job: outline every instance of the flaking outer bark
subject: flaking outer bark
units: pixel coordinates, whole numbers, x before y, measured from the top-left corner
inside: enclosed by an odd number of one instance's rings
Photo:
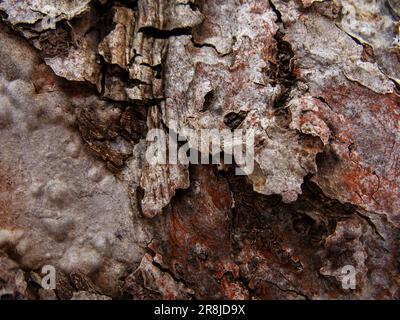
[[[366,1],[198,0],[80,1],[5,0],[0,3],[0,171],[0,298],[25,299],[108,299],[113,298],[146,299],[400,299],[400,281],[398,273],[400,232],[399,133],[399,1]],[[152,148],[146,136],[151,129],[181,133],[186,129],[241,129],[255,134],[255,171],[247,176],[235,176],[235,165],[151,164],[145,154]],[[41,266],[52,265],[57,269],[55,290],[41,290]],[[355,291],[342,289],[342,267],[349,265],[357,270]],[[204,155],[211,153],[208,147],[198,149]],[[196,146],[188,135],[189,146]]]

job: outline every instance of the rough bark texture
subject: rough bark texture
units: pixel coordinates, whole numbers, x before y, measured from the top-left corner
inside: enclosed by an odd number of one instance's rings
[[[352,299],[400,299],[400,131],[400,62],[400,0],[292,0],[57,0],[0,0],[0,195],[0,298],[29,299]],[[255,133],[255,171],[247,176],[236,176],[234,166],[169,164],[156,166],[146,161],[146,132],[155,128],[182,133],[182,129],[245,129]],[[41,271],[42,265],[54,265],[58,271],[55,291],[41,289]],[[342,289],[342,266],[352,265],[357,270],[355,291]],[[211,150],[202,148],[203,156]]]

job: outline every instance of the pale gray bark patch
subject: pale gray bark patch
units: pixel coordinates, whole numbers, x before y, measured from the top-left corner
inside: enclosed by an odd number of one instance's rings
[[[399,1],[370,1],[196,0],[81,1],[5,0],[0,2],[0,180],[0,297],[16,299],[99,299],[122,298],[145,299],[361,299],[399,299],[398,281],[400,208],[399,147]],[[247,176],[235,176],[235,165],[151,164],[145,156],[150,147],[145,135],[152,129],[182,133],[187,129],[242,129],[255,133],[255,170]],[[43,265],[56,267],[56,290],[46,291],[39,289]],[[355,291],[342,288],[343,267],[351,265],[357,271]],[[204,156],[211,152],[208,147],[199,149]],[[196,145],[188,135],[189,146]]]

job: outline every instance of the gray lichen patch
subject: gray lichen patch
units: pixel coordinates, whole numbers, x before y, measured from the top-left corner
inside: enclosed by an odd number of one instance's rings
[[[81,15],[89,10],[91,0],[62,0],[58,1],[46,0],[5,0],[0,3],[0,10],[5,12],[7,15],[7,19],[12,25],[16,26],[20,24],[26,24],[31,25],[36,31],[40,32],[48,29],[54,27],[57,22],[64,20],[70,20]],[[38,22],[40,22],[34,26],[33,25]]]
[[[399,54],[399,1],[320,0],[183,0],[93,1],[3,0],[0,5],[0,81],[0,298],[105,300],[112,298],[154,299],[399,299],[400,280],[398,276],[400,211],[399,156],[400,98],[398,94]],[[240,139],[225,143],[251,150],[255,170],[246,171],[237,153],[233,164],[220,160],[218,165],[150,161],[156,149],[150,138],[154,128],[163,134],[180,134],[184,151],[198,151],[202,159],[218,159],[219,151],[197,142],[203,132],[221,139],[216,132],[242,133],[245,138],[254,137],[254,143]],[[56,268],[56,290],[41,289],[41,268],[47,264]],[[356,268],[356,290],[346,291],[342,285],[344,265]],[[237,175],[239,168],[247,175]]]
[[[373,49],[378,64],[380,68],[387,76],[395,81],[399,84],[400,82],[398,74],[400,73],[398,61],[398,57],[400,48],[399,41],[399,5],[398,1],[341,1],[342,7],[342,16],[339,25],[344,31],[362,43],[370,45]]]

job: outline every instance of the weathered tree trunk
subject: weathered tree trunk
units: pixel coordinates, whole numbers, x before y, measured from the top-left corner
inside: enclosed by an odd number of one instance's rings
[[[358,298],[399,299],[400,156],[399,39],[400,0],[332,0],[136,0],[4,0],[0,2],[0,136],[0,298],[57,299],[101,299],[118,298],[151,299],[285,299]],[[213,155],[209,145],[197,145],[197,137],[186,133],[217,129],[227,132],[241,131],[254,136],[254,170],[246,171],[235,156],[235,164],[154,163],[146,156],[153,150],[147,134],[152,130],[183,135],[191,150],[198,150],[204,158]],[[42,287],[42,266],[54,266],[56,273],[54,291]],[[247,175],[237,175],[239,167]]]

